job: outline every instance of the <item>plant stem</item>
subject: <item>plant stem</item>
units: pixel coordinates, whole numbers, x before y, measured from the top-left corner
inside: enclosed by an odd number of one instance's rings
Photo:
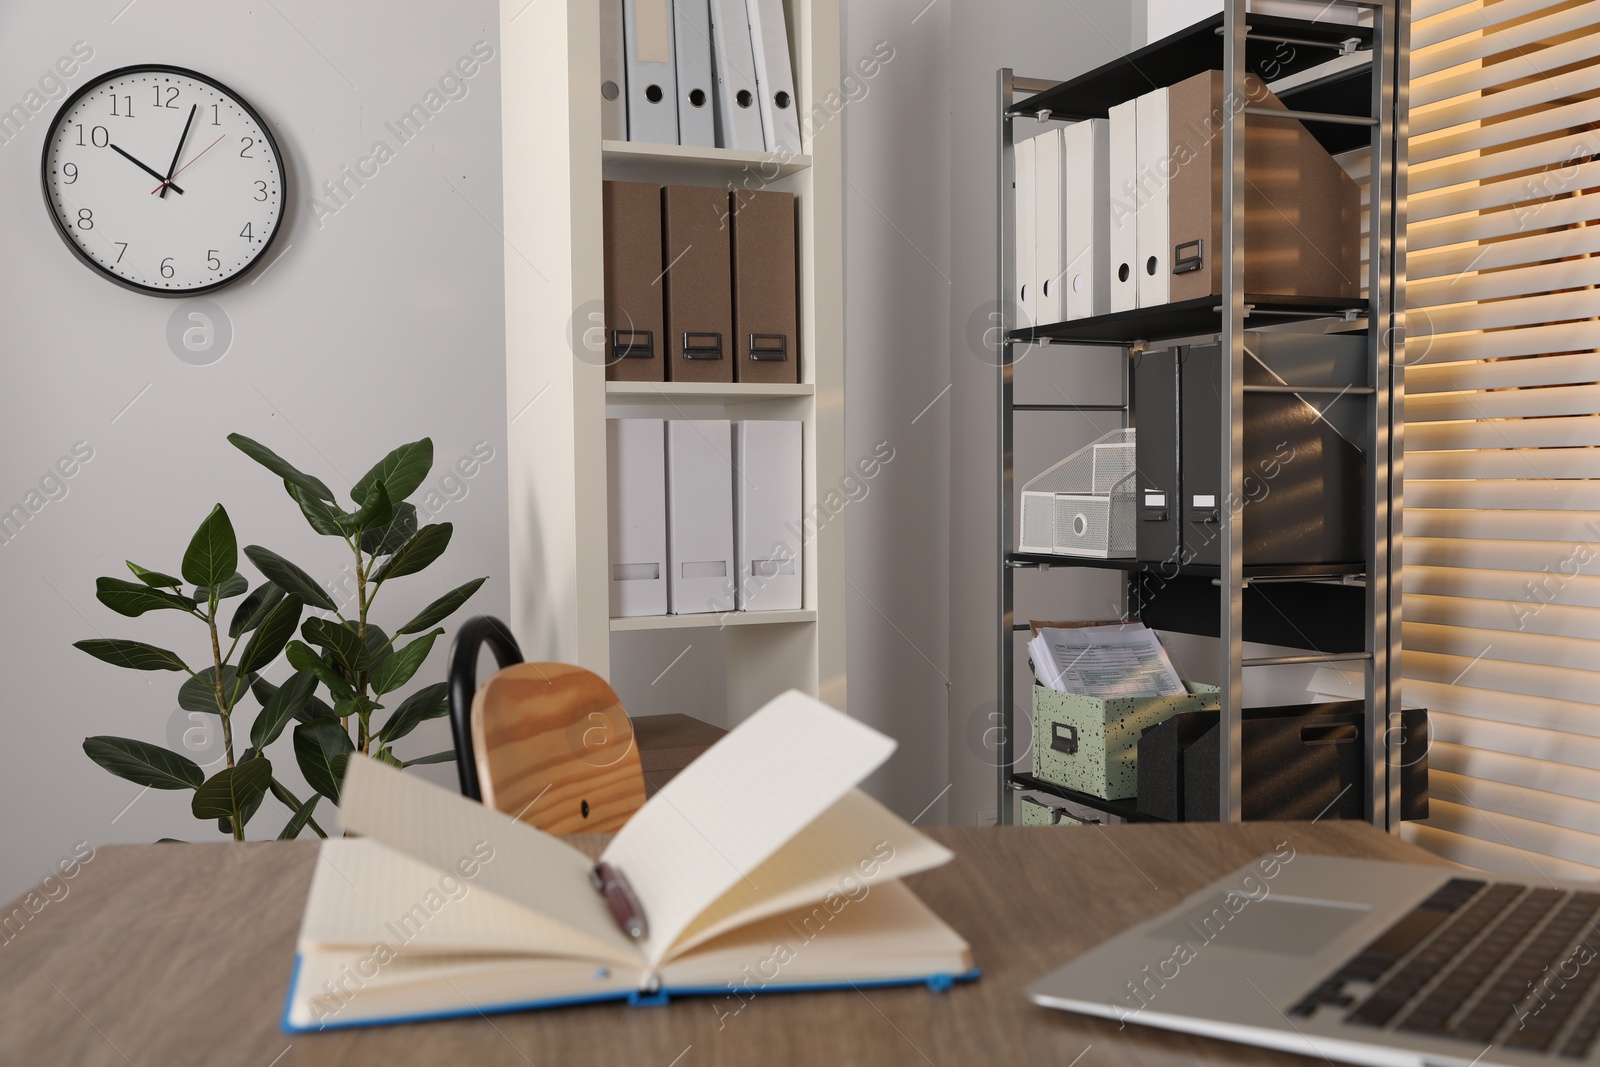
[[[232,769],[235,765],[231,723],[231,706],[225,694],[223,662],[217,628],[215,602],[213,602],[211,613],[206,619],[212,647],[214,671],[213,684],[222,725],[227,767]],[[236,811],[230,822],[234,839],[240,841],[244,840],[243,829]]]
[[[358,635],[364,649],[366,644],[367,615],[369,606],[367,594],[367,571],[358,540],[353,545],[355,551],[358,592]],[[367,755],[370,742],[368,735],[368,720],[366,714],[358,714],[358,752]],[[366,671],[361,671],[356,679],[358,696],[365,698],[367,694],[368,679]]]

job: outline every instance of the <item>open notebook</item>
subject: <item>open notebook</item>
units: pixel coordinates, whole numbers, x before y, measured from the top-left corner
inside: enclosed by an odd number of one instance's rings
[[[898,880],[949,861],[953,855],[854,787],[894,751],[893,740],[793,690],[772,701],[686,768],[631,818],[601,857],[628,879],[649,927],[641,940],[629,937],[589,878],[594,862],[558,838],[371,759],[351,758],[340,803],[346,827],[363,837],[325,842],[312,878],[283,1025],[292,1032],[616,999],[645,1003],[690,993],[725,996],[731,1012],[763,990],[925,983],[937,988],[977,975],[967,943]]]

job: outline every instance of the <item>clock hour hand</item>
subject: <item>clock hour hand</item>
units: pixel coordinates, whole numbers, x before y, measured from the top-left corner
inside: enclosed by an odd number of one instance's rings
[[[190,112],[166,175],[163,179],[163,185],[160,190],[160,197],[164,198],[178,164],[186,139],[199,105],[193,104]]]
[[[166,181],[160,173],[137,159],[115,144],[109,146],[119,154],[158,180]],[[175,185],[170,186],[181,195],[184,191]]]

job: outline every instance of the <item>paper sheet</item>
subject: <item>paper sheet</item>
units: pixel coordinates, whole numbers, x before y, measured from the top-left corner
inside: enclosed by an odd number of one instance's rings
[[[1187,692],[1155,632],[1139,624],[1076,628],[1042,628],[1028,645],[1040,683],[1061,692],[1105,698],[1181,695]]]

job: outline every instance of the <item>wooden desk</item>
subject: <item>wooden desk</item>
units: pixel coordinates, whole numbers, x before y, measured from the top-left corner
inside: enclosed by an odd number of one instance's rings
[[[69,895],[44,907],[0,952],[0,1063],[19,1065],[298,1067],[317,1064],[470,1064],[474,1067],[586,1064],[653,1067],[810,1064],[1059,1065],[1251,1064],[1323,1062],[1074,1016],[1036,1007],[1022,997],[1022,987],[1067,959],[1286,841],[1301,852],[1441,862],[1418,849],[1357,823],[1191,825],[1056,828],[935,829],[929,832],[957,852],[953,863],[909,880],[921,897],[969,940],[984,976],[939,995],[920,988],[771,995],[748,1002],[741,1013],[722,1018],[738,1001],[687,997],[658,1009],[606,1005],[290,1037],[278,1029],[315,847],[310,843],[105,846],[69,881]]]

